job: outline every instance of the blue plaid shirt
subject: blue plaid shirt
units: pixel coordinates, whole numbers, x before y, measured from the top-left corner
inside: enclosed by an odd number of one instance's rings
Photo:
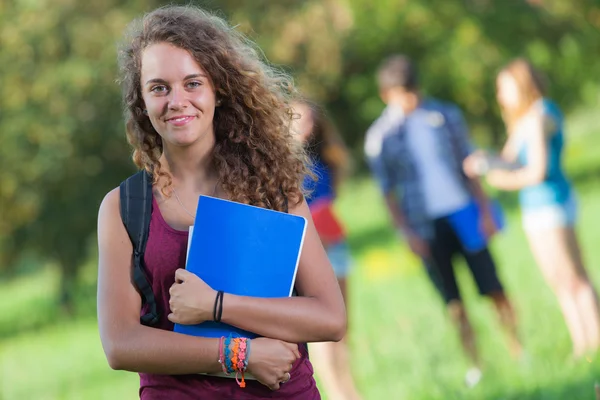
[[[365,140],[365,151],[370,168],[382,191],[386,195],[393,192],[399,200],[399,205],[409,227],[416,233],[427,240],[433,237],[433,222],[427,214],[418,174],[412,155],[407,144],[405,118],[398,109],[388,106],[368,130]],[[472,193],[468,178],[464,174],[462,167],[463,160],[471,153],[473,148],[469,140],[467,127],[460,110],[457,106],[431,99],[427,99],[422,101],[415,113],[409,118],[427,118],[426,124],[438,134],[441,155],[448,168],[460,177],[460,181],[468,193]]]

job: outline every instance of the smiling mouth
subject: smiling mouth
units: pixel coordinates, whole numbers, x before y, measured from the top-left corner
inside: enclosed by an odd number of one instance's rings
[[[196,117],[194,116],[178,116],[166,120],[166,122],[170,123],[177,126],[181,126],[186,124],[191,121]]]

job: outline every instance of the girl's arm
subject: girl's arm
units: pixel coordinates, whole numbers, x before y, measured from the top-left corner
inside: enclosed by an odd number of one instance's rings
[[[99,253],[97,307],[100,336],[108,362],[113,369],[122,369],[137,372],[164,374],[182,374],[204,372],[218,372],[221,368],[218,362],[218,340],[193,337],[144,326],[140,324],[141,299],[131,281],[132,261],[132,245],[120,217],[119,188],[107,194],[100,207],[98,223],[98,233]]]
[[[487,175],[487,181],[490,185],[502,190],[517,190],[540,183],[545,179],[548,161],[547,134],[552,131],[551,122],[548,117],[542,114],[538,114],[530,117],[528,122],[526,136],[524,140],[527,146],[527,165],[521,168],[512,171],[496,169],[490,171]],[[512,149],[507,152],[516,154],[516,150]]]
[[[343,298],[333,270],[316,231],[307,205],[304,201],[290,210],[291,214],[303,216],[307,221],[307,228],[295,285],[299,296],[286,298],[257,298],[224,294],[222,322],[268,337],[294,343],[329,341],[338,341],[343,338],[346,328],[346,316]],[[212,319],[216,292],[196,276],[184,270],[178,270],[176,282],[171,289],[171,308],[173,312],[169,317],[174,322],[193,324]]]
[[[220,371],[218,339],[200,338],[144,326],[140,324],[141,298],[131,282],[132,258],[132,245],[120,217],[120,195],[118,187],[107,195],[100,206],[98,224],[99,260],[97,304],[98,319],[101,341],[109,364],[112,368],[137,372],[160,374],[214,373]],[[279,379],[282,371],[289,371],[288,366],[299,356],[296,345],[265,339],[258,339],[251,342],[252,350],[249,361],[249,369],[261,382],[271,385]],[[257,369],[252,370],[253,364],[257,364]]]

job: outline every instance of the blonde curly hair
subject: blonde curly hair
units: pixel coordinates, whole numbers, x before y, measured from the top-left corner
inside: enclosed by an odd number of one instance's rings
[[[143,111],[144,107],[141,91],[141,58],[143,50],[151,44],[166,42],[188,51],[210,76],[221,104],[216,108],[213,122],[216,141],[213,154],[213,166],[218,172],[221,186],[231,200],[285,212],[288,205],[298,205],[303,199],[301,182],[308,170],[308,158],[294,139],[290,129],[293,114],[289,104],[295,92],[291,79],[263,62],[253,44],[219,17],[193,6],[166,6],[158,9],[131,23],[119,52],[120,81],[124,100],[127,138],[134,150],[133,161],[141,169],[146,169],[157,183],[160,176],[165,177],[165,184],[161,189],[164,194],[170,193],[171,176],[161,168],[159,159],[163,151],[162,140]]]

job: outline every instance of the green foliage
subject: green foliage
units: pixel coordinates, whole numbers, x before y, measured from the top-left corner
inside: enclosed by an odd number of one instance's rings
[[[508,230],[495,241],[494,248],[504,282],[518,310],[521,331],[528,357],[521,361],[511,360],[492,306],[478,295],[470,274],[460,264],[458,278],[477,336],[485,366],[484,380],[470,391],[461,383],[467,366],[453,327],[419,263],[397,239],[390,228],[380,195],[371,181],[355,181],[347,184],[342,191],[338,208],[348,228],[356,263],[350,282],[350,342],[352,353],[352,369],[364,399],[460,400],[542,400],[593,399],[593,383],[600,372],[600,361],[596,359],[569,360],[570,340],[554,295],[544,282],[530,255],[516,212],[509,213]],[[139,379],[135,373],[110,370],[102,350],[94,317],[95,307],[89,303],[78,320],[66,321],[58,317],[47,319],[47,314],[56,315],[56,311],[40,305],[50,303],[56,275],[44,272],[33,277],[0,284],[0,380],[0,398],[5,400],[39,398],[51,400],[99,399],[128,399],[137,396]],[[600,231],[594,218],[585,218],[579,226],[591,277],[600,284],[600,254],[592,251],[600,238]],[[600,212],[600,189],[597,185],[580,191],[583,215],[594,216]],[[21,326],[29,320],[38,321],[34,328]],[[357,208],[374,210],[371,214],[356,213]],[[379,241],[363,245],[374,234]]]
[[[490,0],[432,1],[309,0],[257,1],[224,0],[202,3],[224,16],[259,44],[269,60],[295,76],[302,91],[325,103],[360,161],[363,133],[382,108],[373,76],[381,59],[392,52],[405,52],[419,62],[425,92],[461,104],[480,144],[496,144],[502,130],[494,103],[494,74],[505,61],[517,55],[527,55],[551,77],[553,95],[567,110],[578,103],[596,101],[600,66],[594,62],[600,46],[600,10],[595,2],[582,0],[565,3],[558,0],[545,1],[542,6],[532,6],[527,1],[494,2]],[[116,44],[129,20],[163,3],[159,1],[122,1],[80,2],[72,0],[32,0],[0,3],[0,81],[5,93],[0,98],[0,270],[14,271],[23,256],[57,260],[63,271],[63,297],[71,291],[79,266],[93,238],[97,209],[102,197],[133,170],[124,136],[119,89],[116,83]]]

